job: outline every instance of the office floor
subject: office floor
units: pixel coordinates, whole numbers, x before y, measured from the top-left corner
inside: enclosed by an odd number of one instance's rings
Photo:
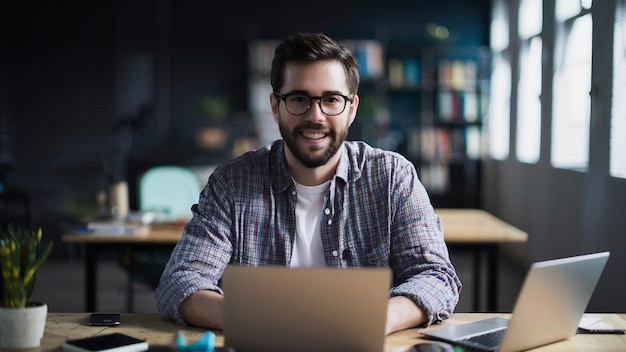
[[[47,302],[50,312],[84,312],[84,268],[82,260],[73,259],[68,261],[50,260],[43,265],[38,274],[33,300]],[[126,291],[128,279],[126,271],[114,260],[101,260],[98,266],[98,294],[97,303],[98,311],[105,312],[127,312]],[[505,258],[501,258],[499,278],[499,298],[498,311],[505,312],[511,311],[521,285],[525,271],[512,264]],[[474,284],[471,269],[472,265],[471,258],[464,254],[451,253],[451,258],[464,285],[456,312],[471,312],[472,290]],[[153,289],[143,284],[134,284],[135,295],[133,303],[135,312],[156,312],[156,306]]]

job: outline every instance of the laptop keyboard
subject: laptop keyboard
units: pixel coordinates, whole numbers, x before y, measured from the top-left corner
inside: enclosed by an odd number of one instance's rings
[[[506,329],[499,330],[480,335],[475,336],[465,339],[459,340],[458,343],[478,350],[491,351],[496,351],[502,340]]]

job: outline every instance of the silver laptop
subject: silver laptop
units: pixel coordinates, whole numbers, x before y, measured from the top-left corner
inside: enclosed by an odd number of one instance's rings
[[[233,348],[238,352],[261,351],[275,352],[280,351],[363,351],[382,352],[384,345],[386,316],[388,297],[392,281],[390,269],[362,268],[298,268],[276,267],[247,267],[230,265],[226,268],[222,281],[225,305],[224,316],[224,329],[225,345]]]
[[[510,318],[497,317],[448,327],[424,329],[420,332],[425,336],[482,351],[520,351],[552,343],[569,338],[574,335],[609,256],[608,252],[598,253],[545,261],[532,264],[526,277]]]

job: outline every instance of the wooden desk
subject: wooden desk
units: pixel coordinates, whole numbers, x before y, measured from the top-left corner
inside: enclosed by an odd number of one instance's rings
[[[161,318],[157,314],[147,313],[128,313],[122,314],[120,326],[109,328],[88,326],[89,313],[49,313],[44,336],[39,349],[27,350],[31,351],[43,351],[60,350],[62,345],[65,340],[115,332],[124,333],[142,339],[146,339],[151,346],[160,345],[174,346],[175,340],[175,333],[180,330],[184,332],[187,342],[194,342],[206,329],[183,327]],[[626,350],[626,335],[577,335],[569,339],[536,349],[536,351],[622,351]],[[419,329],[409,329],[386,336],[384,352],[399,352],[410,351],[410,347],[417,343],[427,341],[422,339]],[[457,313],[444,323],[433,327],[452,325],[497,316],[509,316],[505,314],[467,313]],[[587,314],[593,316],[599,317],[615,328],[626,328],[626,314]],[[216,346],[224,346],[224,338],[220,331],[216,331]]]
[[[435,211],[440,217],[443,225],[445,241],[451,251],[470,251],[473,255],[473,312],[485,311],[494,312],[498,311],[499,246],[503,243],[522,243],[528,240],[528,234],[487,212],[479,209],[436,209]],[[484,297],[486,301],[486,309],[482,308],[481,301]],[[486,287],[486,294],[483,294],[483,281]]]
[[[84,244],[85,248],[85,312],[93,312],[97,311],[97,264],[99,252],[103,250],[129,250],[131,258],[129,272],[129,281],[127,287],[126,307],[129,312],[133,312],[133,285],[135,274],[133,262],[134,252],[142,250],[158,248],[172,248],[178,241],[182,234],[182,226],[171,226],[153,229],[148,234],[134,235],[107,235],[101,234],[67,233],[62,236],[62,242]]]
[[[443,224],[445,240],[451,250],[470,251],[474,256],[473,274],[475,282],[473,296],[473,311],[485,311],[481,307],[481,298],[486,296],[487,310],[493,312],[497,310],[498,265],[499,243],[526,242],[528,237],[526,233],[508,224],[485,211],[476,209],[437,209],[436,213],[440,216]],[[131,251],[148,248],[169,246],[173,247],[182,235],[182,227],[168,227],[152,230],[149,234],[132,236],[126,235],[99,235],[76,233],[64,234],[61,241],[71,243],[82,243],[86,246],[85,261],[85,278],[86,312],[96,312],[96,297],[97,263],[98,251],[108,248],[120,249],[125,247]],[[132,313],[132,285],[128,286],[127,306]],[[486,281],[487,291],[483,296],[482,287],[482,281]],[[130,276],[132,280],[134,274],[131,265]]]

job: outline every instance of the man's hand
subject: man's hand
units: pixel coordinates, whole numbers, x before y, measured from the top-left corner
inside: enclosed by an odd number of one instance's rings
[[[223,329],[223,315],[224,305],[223,296],[215,291],[203,290],[195,293],[185,299],[179,306],[179,312],[186,323],[193,326],[202,327],[213,329]]]
[[[401,296],[395,296],[388,301],[387,316],[385,334],[389,334],[397,331],[415,327],[422,324],[426,321],[426,316],[425,312],[408,298]]]

